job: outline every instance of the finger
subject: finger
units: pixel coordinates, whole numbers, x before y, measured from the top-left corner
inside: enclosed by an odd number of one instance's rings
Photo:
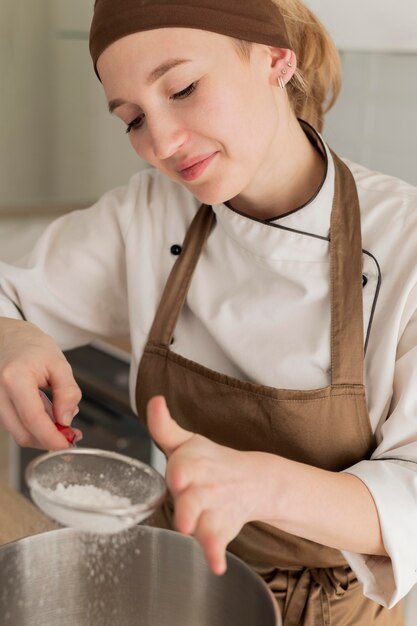
[[[36,383],[30,379],[22,376],[14,385],[13,394],[10,399],[22,424],[40,444],[43,449],[50,450],[68,449],[69,445],[64,436],[60,434],[46,411],[40,396]]]
[[[54,365],[49,374],[49,384],[52,391],[53,409],[55,420],[62,425],[69,426],[78,410],[78,406],[82,396],[81,391],[73,376],[72,369],[68,362],[64,357],[58,364]]]
[[[1,409],[1,414],[0,419],[2,427],[6,430],[21,447],[42,448],[39,441],[21,424],[15,409],[11,402],[7,398],[2,396],[0,401]]]
[[[148,426],[151,436],[154,440],[163,450],[168,457],[178,448],[192,438],[193,434],[181,428],[172,418],[167,407],[164,397],[160,396],[156,396],[148,402],[147,409],[147,420]]]
[[[190,488],[179,495],[175,500],[175,512],[174,519],[177,530],[187,535],[192,535],[196,530],[198,522],[205,508],[204,495],[201,489],[194,488]]]
[[[63,434],[68,442],[71,443],[75,442],[76,443],[82,440],[83,436],[81,430],[71,427],[63,426],[56,422],[53,411],[53,406],[49,399],[44,392],[40,390],[39,393],[45,410],[51,419],[55,424],[59,432]],[[76,413],[80,412],[77,409]]]
[[[56,421],[55,420],[53,412],[53,406],[51,402],[47,396],[43,391],[39,390],[39,394],[46,412],[50,417],[52,421]]]
[[[166,479],[167,487],[174,497],[188,488],[191,484],[196,482],[194,474],[196,463],[191,461],[184,456],[183,449],[181,449],[178,454],[172,454],[168,462],[166,473]]]
[[[220,486],[225,483],[225,467],[224,462],[220,462],[219,456],[216,458],[213,452],[214,447],[220,448],[218,445],[199,435],[194,434],[191,438],[170,456],[166,473],[166,480],[169,489],[174,496],[188,488],[192,485],[199,485],[202,487],[209,487]]]
[[[224,524],[221,525],[216,522],[216,513],[210,510],[203,512],[198,521],[197,527],[194,536],[200,544],[204,552],[210,568],[217,575],[222,575],[227,571],[226,548],[229,541],[227,537]]]
[[[82,431],[76,428],[74,428],[72,429],[75,434],[75,438],[74,442],[77,443],[83,439],[83,435]]]

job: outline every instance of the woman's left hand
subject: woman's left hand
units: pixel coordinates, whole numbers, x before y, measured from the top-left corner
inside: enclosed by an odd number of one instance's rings
[[[163,450],[168,458],[166,474],[167,485],[174,499],[176,529],[187,535],[193,535],[202,546],[208,562],[213,572],[221,576],[226,570],[226,548],[229,542],[234,539],[246,523],[258,519],[264,503],[268,503],[268,474],[265,459],[267,455],[255,452],[241,452],[217,444],[206,438],[183,429],[171,417],[164,398],[158,395],[149,401],[147,413],[149,430],[153,439]]]

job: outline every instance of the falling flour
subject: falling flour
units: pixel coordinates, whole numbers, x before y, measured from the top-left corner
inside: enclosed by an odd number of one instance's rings
[[[63,531],[51,531],[58,539],[51,542],[55,547],[50,553],[32,548],[25,553],[25,558],[0,559],[0,566],[4,583],[0,588],[0,626],[14,626],[25,623],[35,624],[66,624],[112,626],[119,624],[139,623],[131,615],[133,610],[140,610],[119,599],[135,578],[139,585],[142,569],[139,561],[144,543],[141,537],[146,534],[146,529],[136,527],[119,533],[110,535],[73,532],[65,530],[61,536],[55,534]],[[62,563],[66,563],[65,575],[71,579],[66,593],[59,597],[56,592],[56,573],[62,567]],[[36,592],[32,597],[31,611],[36,614],[36,619],[30,614],[29,622],[21,621],[21,611],[29,617],[29,609],[22,599],[22,590],[36,588]],[[78,585],[74,584],[75,576],[82,586],[88,589],[88,597],[81,593],[82,612],[75,613],[70,598],[76,606],[80,599],[77,592]],[[45,570],[45,576],[38,576],[39,560]],[[42,535],[33,541],[42,540]]]

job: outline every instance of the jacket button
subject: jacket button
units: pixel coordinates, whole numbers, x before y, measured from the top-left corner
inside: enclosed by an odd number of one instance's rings
[[[182,251],[182,247],[180,245],[174,244],[176,245],[171,246],[170,251],[174,256],[178,256],[180,255]]]
[[[366,275],[362,275],[362,286],[365,287],[368,282],[368,279]]]

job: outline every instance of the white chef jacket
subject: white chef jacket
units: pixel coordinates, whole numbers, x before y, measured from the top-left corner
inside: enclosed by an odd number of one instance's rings
[[[334,187],[334,165],[327,147],[327,172],[319,191],[306,205],[280,218],[264,222],[245,216],[223,204],[213,206],[217,221],[199,260],[174,337],[173,351],[227,375],[275,388],[302,389],[320,388],[330,384],[330,359],[329,230]],[[51,335],[63,350],[86,344],[96,337],[130,333],[133,351],[130,384],[132,406],[138,366],[165,282],[176,259],[170,248],[181,243],[200,202],[185,188],[155,170],[146,169],[133,176],[127,185],[108,192],[91,208],[66,214],[48,226],[32,252],[14,266],[0,262],[0,315],[18,318],[22,315]],[[363,585],[365,596],[391,608],[417,581],[417,189],[402,181],[345,161],[354,175],[360,199],[363,243],[364,325],[366,349],[365,378],[371,423],[378,445],[371,459],[360,462],[345,470],[361,479],[368,487],[378,508],[384,543],[390,558],[342,552]]]

